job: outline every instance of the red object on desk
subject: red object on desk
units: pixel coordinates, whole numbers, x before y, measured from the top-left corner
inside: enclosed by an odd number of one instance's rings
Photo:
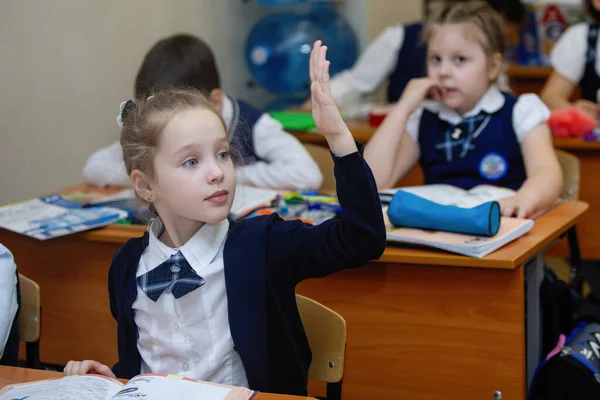
[[[395,104],[388,104],[390,105],[377,106],[372,109],[369,114],[369,126],[377,127],[381,125],[394,105]]]
[[[591,133],[596,127],[597,123],[595,118],[591,115],[575,108],[567,108],[553,111],[550,116],[548,123],[554,137],[559,139],[568,138],[574,138],[583,137],[587,134]]]

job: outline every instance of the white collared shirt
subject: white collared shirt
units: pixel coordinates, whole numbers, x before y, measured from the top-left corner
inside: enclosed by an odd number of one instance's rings
[[[459,123],[465,118],[479,114],[482,111],[489,113],[493,113],[501,109],[504,105],[505,101],[505,97],[496,85],[492,85],[475,106],[475,107],[462,116],[455,111],[444,106],[441,102],[424,101],[421,108],[417,109],[410,117],[406,125],[406,132],[418,143],[418,137],[421,117],[424,109],[436,114],[441,119],[454,125]],[[537,95],[533,94],[525,94],[519,96],[513,110],[512,119],[513,127],[519,143],[521,143],[524,137],[534,128],[547,121],[550,115],[550,111]]]
[[[7,248],[0,244],[0,359],[3,355],[5,346],[11,331],[14,319],[18,310],[17,297],[17,287],[16,266],[12,254]]]
[[[237,183],[267,188],[292,190],[311,189],[317,189],[322,185],[323,177],[319,167],[305,148],[294,136],[286,132],[281,124],[267,113],[263,113],[254,126],[252,135],[254,151],[262,161],[236,168],[236,175]],[[90,156],[83,169],[83,174],[85,182],[101,186],[111,185],[120,186],[127,186],[132,185],[125,169],[122,150],[119,142],[115,142],[111,146],[98,150]],[[228,129],[232,125],[233,115],[233,107],[232,102],[226,94],[223,98],[222,114]]]
[[[586,21],[569,27],[561,36],[551,51],[550,58],[551,64],[555,71],[575,84],[579,83],[583,77],[585,69],[588,44],[588,37],[589,25]],[[597,74],[600,75],[600,57],[597,56],[595,62],[595,69]],[[596,53],[600,55],[600,39],[597,44]]]
[[[338,73],[331,79],[331,91],[339,107],[355,100],[357,94],[371,94],[386,79],[390,76],[395,69],[398,62],[398,55],[403,45],[405,36],[404,25],[398,24],[387,28],[372,41],[362,53],[352,68]],[[497,84],[504,91],[510,91],[509,82],[504,67],[498,78]]]
[[[158,239],[163,229],[161,220],[157,218],[149,225],[149,243],[141,256],[136,275],[138,277],[148,272],[168,259],[179,250],[191,266],[205,281],[204,285],[176,299],[172,293],[163,292],[155,303],[138,287],[137,297],[133,304],[134,318],[138,331],[137,346],[142,359],[141,373],[167,373],[217,383],[248,387],[247,377],[239,354],[235,351],[229,324],[223,258],[223,249],[229,226],[227,219],[217,224],[205,224],[191,239],[178,249],[170,248]]]

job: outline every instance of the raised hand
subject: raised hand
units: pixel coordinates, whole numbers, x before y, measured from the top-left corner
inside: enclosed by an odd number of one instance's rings
[[[329,70],[330,63],[326,58],[327,47],[322,45],[322,41],[316,41],[311,52],[310,61],[311,94],[312,102],[312,112],[316,127],[326,138],[329,144],[331,151],[338,156],[342,156],[356,151],[356,146],[351,134],[342,117],[331,93]]]
[[[331,93],[329,72],[330,62],[326,59],[327,47],[322,45],[321,41],[316,41],[310,56],[310,70],[311,86],[312,108],[313,117],[317,128],[322,134],[327,135],[337,134],[346,129],[347,129]]]

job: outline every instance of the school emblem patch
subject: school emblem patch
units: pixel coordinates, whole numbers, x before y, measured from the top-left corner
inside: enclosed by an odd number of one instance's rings
[[[506,174],[508,169],[508,165],[506,159],[499,154],[495,153],[490,153],[482,158],[479,168],[480,175],[486,179],[494,181],[503,178]]]

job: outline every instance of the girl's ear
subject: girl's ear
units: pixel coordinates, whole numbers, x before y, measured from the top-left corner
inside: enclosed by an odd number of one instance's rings
[[[498,52],[491,54],[489,59],[488,72],[488,81],[492,82],[496,81],[503,67],[504,59],[502,54]]]
[[[211,102],[215,105],[218,110],[220,111],[222,110],[224,93],[221,89],[213,89],[210,93],[209,97],[210,97]]]
[[[154,183],[146,174],[136,168],[131,174],[132,185],[134,189],[140,198],[146,202],[151,203],[155,199],[154,190]]]

